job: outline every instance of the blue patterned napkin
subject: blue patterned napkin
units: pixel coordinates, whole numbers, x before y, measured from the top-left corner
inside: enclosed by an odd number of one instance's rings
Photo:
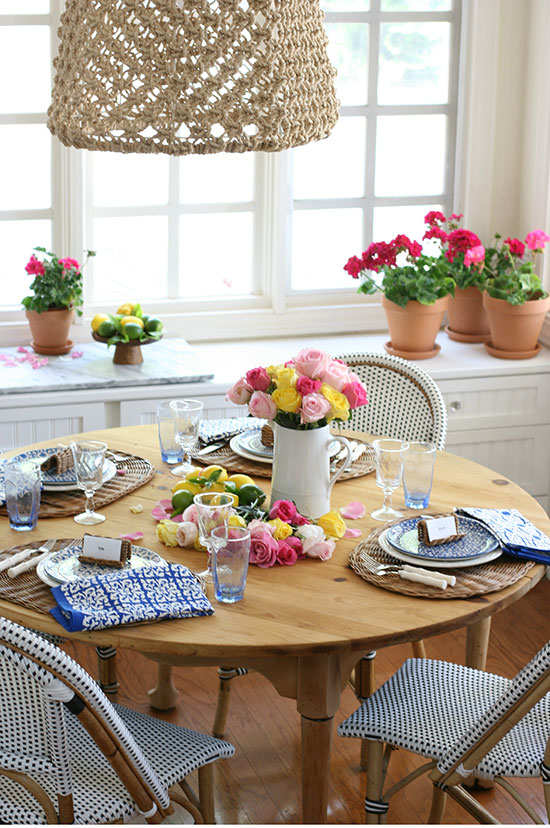
[[[236,418],[218,419],[211,419],[201,422],[199,426],[199,435],[201,442],[208,444],[223,439],[228,439],[243,431],[251,429],[258,429],[267,423],[268,420],[251,417],[234,417]]]
[[[550,566],[550,538],[523,516],[517,509],[489,509],[473,507],[456,508],[457,513],[473,517],[483,523],[499,541],[503,550],[508,554],[517,557],[530,559]]]
[[[194,576],[186,567],[178,564],[169,564],[163,567],[155,566],[115,572],[111,575],[97,575],[93,577],[64,584],[51,590],[58,606],[49,611],[63,627],[69,631],[102,629],[116,625],[155,621],[164,619],[211,615],[214,611]]]

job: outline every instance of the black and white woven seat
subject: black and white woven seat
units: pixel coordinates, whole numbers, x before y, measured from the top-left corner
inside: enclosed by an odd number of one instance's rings
[[[446,794],[451,795],[481,821],[486,822],[487,813],[461,785],[466,779],[492,779],[508,790],[532,818],[540,822],[530,807],[511,786],[507,778],[542,777],[547,809],[550,818],[550,644],[548,644],[511,680],[497,675],[442,661],[410,659],[348,718],[337,728],[340,735],[368,740],[367,791],[365,803],[368,823],[376,823],[387,810],[390,796],[420,774],[418,769],[382,795],[386,765],[383,758],[384,744],[388,755],[392,748],[401,747],[432,760],[421,770],[430,771],[434,787],[434,798],[428,823],[439,822],[443,815]]]
[[[0,814],[0,823],[39,824],[49,822],[75,822],[79,824],[101,824],[118,820],[126,821],[139,812],[150,822],[158,822],[172,811],[171,799],[183,805],[197,821],[214,821],[212,764],[215,760],[232,756],[235,748],[227,742],[112,704],[88,674],[62,650],[34,633],[5,619],[0,617]],[[199,798],[195,796],[184,779],[196,769],[199,774]]]
[[[439,450],[444,448],[447,428],[447,413],[442,395],[437,385],[427,372],[407,360],[378,352],[352,352],[338,355],[365,384],[370,403],[353,410],[351,419],[345,423],[346,428],[396,439],[433,442]]]

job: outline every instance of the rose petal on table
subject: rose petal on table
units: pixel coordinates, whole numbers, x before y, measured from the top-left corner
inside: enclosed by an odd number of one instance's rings
[[[361,536],[362,532],[362,530],[355,528],[347,527],[345,532],[343,536],[345,538],[356,538]]]
[[[166,519],[170,519],[170,513],[160,505],[157,505],[152,509],[151,514],[154,519],[158,521]]]
[[[172,500],[170,499],[160,499],[155,505],[155,506],[159,506],[165,509],[166,510],[172,511]]]
[[[365,506],[361,502],[354,501],[345,506],[340,508],[340,512],[343,517],[351,519],[359,519],[364,517],[366,510]]]
[[[126,539],[130,541],[136,541],[144,537],[144,533],[141,531],[137,531],[133,533],[123,534],[119,534],[119,538],[124,539]]]
[[[116,470],[116,475],[121,476],[125,476],[126,474],[126,469],[121,468]]]

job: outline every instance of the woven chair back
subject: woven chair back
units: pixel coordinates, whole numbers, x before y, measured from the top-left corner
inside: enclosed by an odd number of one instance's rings
[[[503,736],[516,721],[528,712],[550,688],[550,641],[541,649],[526,666],[521,669],[500,697],[462,738],[438,761],[437,770],[443,774],[458,766],[472,750],[485,738],[497,732],[500,724]]]
[[[169,805],[168,793],[113,706],[95,682],[70,656],[37,634],[0,616],[0,702],[2,713],[0,720],[0,767],[25,772],[43,769],[36,762],[44,762],[43,771],[55,775],[58,795],[68,796],[72,795],[72,781],[70,771],[71,748],[65,724],[65,715],[73,715],[64,708],[77,695],[98,723],[98,729],[107,732],[142,785],[163,808]]]
[[[360,431],[395,439],[433,442],[439,450],[444,448],[447,428],[447,413],[442,395],[434,380],[424,371],[412,363],[401,358],[379,353],[353,352],[337,356],[366,384],[369,403],[354,410],[347,427]]]
[[[87,149],[170,154],[258,151],[277,151],[327,137],[339,117],[334,82],[335,71],[329,62],[319,0],[145,0],[68,0],[61,19],[59,55],[54,62],[56,73],[47,127],[65,144]]]

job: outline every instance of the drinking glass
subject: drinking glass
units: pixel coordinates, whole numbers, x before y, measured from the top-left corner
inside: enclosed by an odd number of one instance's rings
[[[19,531],[30,531],[36,526],[39,511],[41,488],[41,472],[39,463],[34,461],[16,457],[7,461],[5,465],[5,482],[6,504],[10,528]]]
[[[212,559],[212,566],[215,597],[217,601],[225,603],[233,603],[243,599],[247,576],[250,550],[250,532],[244,527],[231,527],[226,530],[219,527],[214,529],[212,533],[213,544]]]
[[[376,467],[376,484],[384,491],[384,502],[381,508],[371,513],[371,517],[382,522],[388,522],[403,516],[401,512],[394,509],[392,503],[392,493],[401,483],[403,468],[403,453],[408,449],[408,443],[403,441],[383,438],[372,441],[375,453]]]
[[[101,487],[103,480],[103,469],[107,447],[106,443],[94,441],[82,441],[71,445],[78,488],[84,491],[86,498],[85,511],[75,516],[74,521],[80,524],[91,525],[105,521],[105,516],[95,512],[93,498],[94,492]]]
[[[229,516],[236,501],[235,497],[229,493],[203,493],[194,495],[193,501],[196,507],[198,520],[199,538],[200,543],[206,547],[208,555],[207,569],[198,574],[209,583],[213,583],[211,559],[213,549],[215,545],[222,544],[227,537]],[[215,537],[212,533],[216,528],[221,530]]]
[[[193,467],[189,452],[197,445],[199,426],[203,410],[203,401],[188,399],[186,400],[172,400],[170,404],[175,424],[175,437],[182,450],[183,463],[170,470],[174,475],[185,477]]]
[[[162,402],[157,404],[157,418],[159,442],[162,460],[165,464],[174,465],[182,462],[182,449],[176,441],[176,427],[174,415],[169,402]]]
[[[436,446],[430,442],[411,442],[403,457],[403,483],[405,506],[415,509],[425,509],[428,505],[433,481],[433,477],[436,454]]]

